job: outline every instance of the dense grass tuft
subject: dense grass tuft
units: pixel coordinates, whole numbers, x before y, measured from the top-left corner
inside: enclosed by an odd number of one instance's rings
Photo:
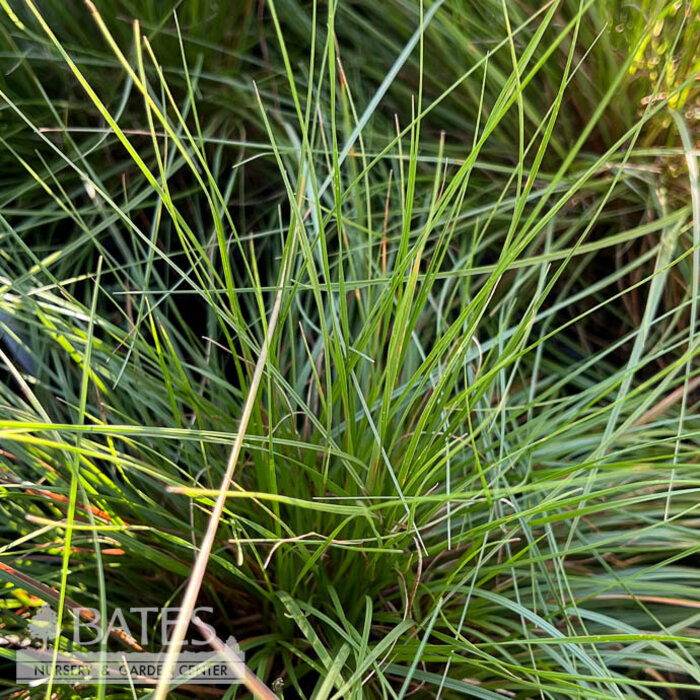
[[[227,466],[235,467],[212,548],[197,598],[222,640],[235,634],[251,674],[285,698],[680,699],[698,697],[700,607],[698,538],[700,199],[698,157],[700,3],[694,0],[508,2],[501,0],[302,2],[298,0],[74,3],[2,0],[0,103],[0,286],[0,513],[4,697],[150,697],[144,686],[18,686],[13,680],[16,645],[42,603],[61,611],[62,645],[70,643],[70,602],[99,609],[107,621],[115,608],[178,606],[201,548]],[[217,690],[224,697],[267,697],[251,683]],[[199,696],[179,681],[171,687],[171,697]],[[153,619],[151,650],[163,642]]]

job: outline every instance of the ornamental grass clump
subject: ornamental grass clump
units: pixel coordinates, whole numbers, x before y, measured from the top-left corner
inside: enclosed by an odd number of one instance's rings
[[[693,699],[700,681],[698,539],[700,199],[698,164],[697,2],[620,2],[330,1],[70,3],[2,0],[0,236],[0,486],[3,690],[8,697],[112,697],[401,698]],[[232,636],[239,646],[226,657],[240,683],[197,686],[167,669],[144,684],[59,683],[55,659],[69,650],[154,652],[184,638],[220,647]],[[46,619],[52,671],[34,688],[14,681],[17,653]],[[73,638],[74,619],[89,623],[100,644]]]

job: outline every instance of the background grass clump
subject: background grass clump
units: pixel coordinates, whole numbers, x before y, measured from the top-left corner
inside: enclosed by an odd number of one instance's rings
[[[693,0],[507,2],[495,0],[304,1],[68,2],[0,1],[0,327],[0,554],[3,697],[149,697],[145,686],[19,686],[13,681],[15,652],[39,606],[64,607],[62,645],[71,638],[65,598],[102,611],[179,605],[237,435],[244,440],[199,596],[220,638],[236,635],[250,671],[284,698],[691,698],[700,696],[699,377],[700,191],[698,182],[700,2]],[[251,696],[243,685],[207,689],[226,698]],[[206,691],[174,685],[171,697],[196,697]],[[151,651],[160,649],[159,621],[152,618]],[[252,395],[250,420],[240,421]]]

